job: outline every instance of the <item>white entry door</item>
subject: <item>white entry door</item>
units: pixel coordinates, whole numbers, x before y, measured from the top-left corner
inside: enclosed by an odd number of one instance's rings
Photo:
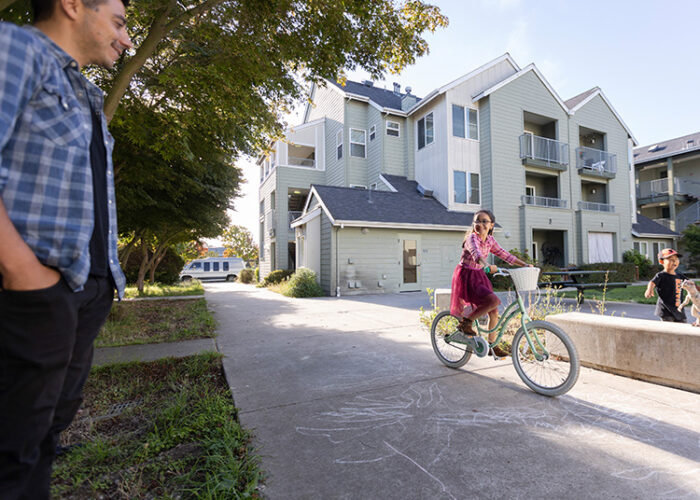
[[[588,259],[589,263],[610,262],[614,262],[613,243],[613,233],[599,232],[588,232]]]
[[[421,274],[420,270],[421,262],[421,240],[420,235],[415,235],[403,234],[399,236],[401,275],[400,291],[417,291],[421,289]]]

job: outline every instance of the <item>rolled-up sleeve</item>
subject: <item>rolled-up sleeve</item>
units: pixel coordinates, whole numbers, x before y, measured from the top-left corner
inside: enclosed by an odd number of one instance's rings
[[[510,264],[514,263],[517,257],[511,254],[502,248],[492,236],[490,236],[491,252],[492,253],[506,262]]]
[[[41,74],[41,69],[34,56],[34,51],[29,36],[18,27],[10,23],[0,22],[0,55],[0,110],[0,194],[4,190],[7,180],[9,171],[8,167],[9,161],[4,153],[7,145],[10,140],[18,119],[33,93]]]

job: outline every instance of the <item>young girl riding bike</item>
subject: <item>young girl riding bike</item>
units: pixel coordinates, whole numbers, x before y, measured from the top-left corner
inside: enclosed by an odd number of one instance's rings
[[[528,264],[503,249],[492,236],[495,220],[493,213],[488,210],[480,210],[474,215],[473,228],[466,233],[462,246],[462,254],[460,263],[456,267],[453,274],[450,313],[454,316],[461,319],[459,329],[467,335],[477,335],[472,322],[485,314],[489,315],[489,330],[494,329],[498,322],[498,308],[500,301],[493,292],[492,285],[484,270],[495,272],[498,267],[493,265],[489,266],[486,260],[490,252],[510,264],[515,264],[521,266],[528,266]],[[496,345],[493,349],[493,354],[499,357],[506,357],[508,353]],[[489,336],[489,343],[493,343],[498,333],[493,331]]]

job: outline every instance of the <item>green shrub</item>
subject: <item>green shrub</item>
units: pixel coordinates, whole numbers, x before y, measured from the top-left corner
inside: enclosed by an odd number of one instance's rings
[[[656,268],[661,266],[654,266],[648,258],[636,250],[629,250],[623,253],[623,262],[634,264],[639,270],[639,280],[647,280],[652,278],[657,271]]]
[[[254,273],[254,278],[256,282],[259,282],[260,280],[260,271],[259,266],[255,268]]]
[[[282,292],[285,296],[301,298],[306,297],[316,297],[323,296],[324,293],[321,287],[316,280],[316,273],[310,269],[304,268],[300,268],[293,274],[285,284],[285,286]]]
[[[621,263],[612,262],[608,263],[601,263],[585,264],[577,267],[581,270],[601,270],[610,271],[607,280],[609,282],[631,282],[635,281],[635,264],[629,263]],[[576,279],[583,283],[602,283],[606,281],[606,274],[581,275]]]
[[[254,277],[254,272],[253,270],[249,268],[244,268],[246,269],[241,270],[239,274],[238,278],[241,283],[250,283],[253,281]]]
[[[272,284],[276,284],[280,283],[286,279],[293,274],[293,271],[287,270],[274,270],[265,277],[264,281],[264,285],[267,286]]]

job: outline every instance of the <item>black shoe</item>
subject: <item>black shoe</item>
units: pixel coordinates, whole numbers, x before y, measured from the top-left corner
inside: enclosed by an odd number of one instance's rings
[[[76,443],[71,445],[65,446],[57,445],[55,451],[55,456],[61,456],[69,453],[75,449],[84,446],[84,443]]]

